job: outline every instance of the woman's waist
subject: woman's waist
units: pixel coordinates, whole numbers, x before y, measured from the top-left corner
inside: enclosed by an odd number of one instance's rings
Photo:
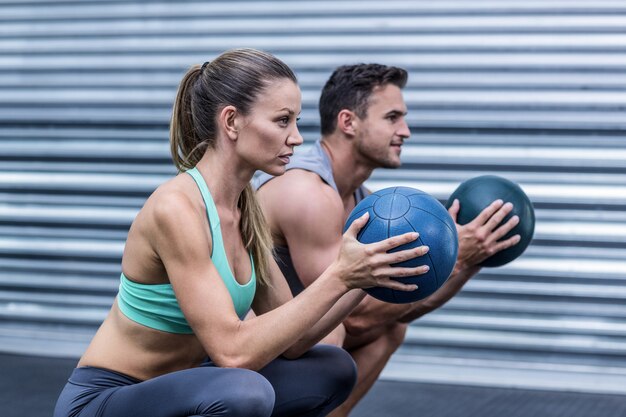
[[[87,350],[79,362],[77,367],[90,367],[103,369],[123,374],[138,380],[146,380],[169,373],[199,366],[207,359],[207,355],[200,349],[187,348],[168,352],[162,349],[149,349],[141,350],[134,346],[127,345],[122,348],[127,349],[121,351],[117,349],[95,354],[93,350]]]
[[[114,307],[112,312],[99,329],[79,363],[79,366],[89,366],[113,370],[143,380],[167,373],[198,366],[206,359],[207,355],[197,337],[192,334],[181,334],[169,333],[147,327],[132,321],[126,317]]]

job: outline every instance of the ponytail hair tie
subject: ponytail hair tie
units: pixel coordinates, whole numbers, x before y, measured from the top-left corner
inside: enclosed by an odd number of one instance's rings
[[[207,61],[203,63],[201,67],[201,71],[205,71],[204,70],[210,63],[210,61]]]

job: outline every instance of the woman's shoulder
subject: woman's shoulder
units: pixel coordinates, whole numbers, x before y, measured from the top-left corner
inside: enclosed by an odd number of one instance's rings
[[[159,186],[148,199],[135,221],[141,217],[140,224],[144,234],[157,253],[165,247],[169,247],[173,242],[198,241],[204,247],[211,242],[208,222],[201,197],[194,188],[195,184],[191,178],[189,183],[184,176],[179,176]]]
[[[150,196],[146,202],[142,210],[160,224],[183,219],[187,219],[195,214],[202,213],[201,201],[197,197],[194,192],[195,185],[191,179],[184,175],[178,175],[159,186]]]

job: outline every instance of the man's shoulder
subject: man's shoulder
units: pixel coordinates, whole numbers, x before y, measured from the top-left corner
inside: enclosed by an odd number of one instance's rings
[[[272,189],[276,192],[283,194],[286,199],[293,200],[299,199],[303,202],[319,199],[323,199],[323,201],[341,201],[339,194],[317,174],[313,172],[301,169],[293,169],[288,171],[282,176],[276,177],[263,186]]]
[[[317,143],[309,148],[295,154],[285,168],[287,172],[280,176],[275,176],[265,173],[260,173],[253,181],[253,185],[255,189],[261,189],[266,183],[273,182],[280,178],[289,178],[295,173],[296,175],[305,173],[309,173],[311,179],[316,181],[320,178],[325,182],[330,184],[334,189],[334,180],[332,177],[332,171],[328,159],[322,150],[320,145]]]
[[[343,205],[339,194],[316,174],[309,171],[298,169],[293,169],[288,171],[283,175],[275,178],[263,185],[258,192],[264,206],[270,206],[276,209],[276,214],[280,213],[284,220],[294,216],[301,219],[305,217],[314,218],[322,214],[342,216]]]
[[[285,236],[301,235],[313,241],[324,241],[335,236],[337,232],[341,233],[341,229],[343,225],[343,204],[339,195],[334,189],[310,172],[299,170],[290,175],[290,178],[281,178],[288,182],[289,192],[285,193],[280,200],[275,201],[274,205],[278,223]]]

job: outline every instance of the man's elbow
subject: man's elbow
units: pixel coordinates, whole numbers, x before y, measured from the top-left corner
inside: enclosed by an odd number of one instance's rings
[[[346,333],[353,337],[359,337],[366,333],[372,329],[372,323],[365,319],[360,317],[350,317],[344,321],[344,325]]]

